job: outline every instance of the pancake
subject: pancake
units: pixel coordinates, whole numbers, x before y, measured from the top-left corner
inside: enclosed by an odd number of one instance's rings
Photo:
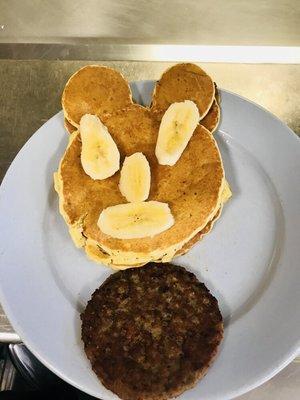
[[[128,83],[120,73],[108,67],[95,65],[90,65],[82,68],[70,77],[64,89],[62,97],[62,105],[65,117],[73,126],[78,127],[81,117],[87,113],[98,115],[100,119],[105,115],[126,107],[132,103],[132,98],[130,89]]]
[[[145,262],[137,264],[126,265],[122,264],[114,264],[112,257],[108,254],[103,252],[97,243],[87,240],[85,244],[85,250],[89,258],[94,261],[98,263],[104,264],[110,267],[115,270],[124,270],[129,268],[133,268],[142,266],[146,264]],[[164,256],[164,259],[152,260],[157,263],[160,262],[167,262],[176,257],[183,255],[189,251],[192,247],[206,235],[210,232],[213,227],[214,223],[219,217],[221,213],[222,205],[213,218],[206,226],[191,239],[178,250],[175,255],[166,261],[167,255]]]
[[[201,125],[202,125],[206,128],[213,134],[216,130],[219,124],[220,120],[220,100],[221,102],[220,95],[216,83],[214,83],[215,89],[215,98],[209,111],[205,117],[201,120]]]
[[[151,108],[154,112],[165,112],[172,103],[187,100],[192,100],[197,104],[201,119],[209,112],[215,96],[215,88],[213,80],[199,67],[196,64],[184,63],[182,64],[178,64],[165,71],[159,81],[156,83],[153,94],[153,98]]]
[[[222,194],[222,198],[221,205],[219,209],[212,219],[205,227],[179,249],[176,253],[173,258],[181,256],[187,253],[190,249],[207,235],[212,229],[216,221],[220,218],[223,207],[225,203],[229,200],[232,195],[229,185],[226,180],[225,183]],[[113,262],[109,254],[105,253],[101,250],[96,242],[91,243],[89,240],[85,245],[85,250],[89,258],[95,262],[105,264],[109,266],[115,270],[123,270],[128,268],[139,267],[146,264],[144,263],[134,264],[130,265],[118,264],[118,265],[111,263]],[[164,260],[160,259],[158,260],[152,260],[155,262],[161,262]]]
[[[145,267],[118,272],[110,276],[93,294],[84,311],[81,315],[84,349],[94,371],[104,386],[125,400],[161,400],[175,397],[196,384],[200,378],[204,376],[217,354],[218,348],[223,336],[223,323],[217,300],[212,295],[203,283],[199,282],[195,276],[181,267],[169,264],[150,264]]]
[[[110,267],[115,270],[123,270],[128,268],[139,267],[145,265],[145,262],[136,264],[124,265],[124,262],[120,264],[114,264],[113,259],[110,255],[102,250],[98,243],[92,240],[85,238],[82,234],[82,226],[80,222],[75,227],[71,227],[69,231],[74,243],[78,247],[85,247],[86,255],[94,262],[103,264]],[[174,256],[174,258],[181,256],[185,254],[199,241],[210,232],[213,227],[215,222],[220,217],[223,206],[229,199],[232,195],[229,185],[226,180],[225,183],[222,194],[221,199],[221,206],[212,219],[205,227],[179,249]],[[152,260],[155,262],[163,262],[162,258],[157,260]],[[59,183],[56,186],[56,190],[59,191],[57,187]],[[65,213],[61,210],[62,215]]]
[[[212,133],[217,129],[220,119],[220,108],[216,100],[217,99],[215,99],[209,111],[205,117],[201,120],[201,125],[202,125]]]
[[[185,254],[199,241],[206,235],[211,231],[216,221],[220,218],[223,208],[224,204],[232,197],[232,194],[231,189],[226,179],[225,182],[222,194],[222,200],[221,205],[219,209],[212,219],[212,220],[208,222],[208,223],[203,230],[198,233],[176,253],[175,257],[177,257]]]
[[[72,135],[70,145],[62,159],[56,180],[60,183],[56,185],[60,198],[60,209],[69,226],[76,230],[78,234],[100,247],[104,254],[108,254],[113,264],[139,264],[165,257],[170,260],[180,248],[206,226],[220,207],[222,191],[224,184],[224,173],[220,154],[216,142],[208,131],[199,124],[187,147],[178,161],[173,167],[159,165],[154,153],[159,124],[152,114],[150,110],[138,105],[132,105],[126,109],[119,111],[112,115],[107,115],[103,120],[117,145],[123,158],[137,152],[143,152],[149,162],[151,171],[151,187],[149,199],[167,202],[171,209],[175,219],[175,224],[168,230],[151,238],[123,240],[112,238],[101,232],[97,225],[97,221],[101,211],[108,206],[124,203],[124,199],[119,190],[119,172],[112,177],[104,180],[95,181],[85,174],[80,162],[81,146],[80,136],[77,132]]]
[[[65,117],[64,122],[65,129],[67,130],[67,132],[71,134],[77,130],[77,127],[73,126]]]
[[[60,211],[69,227],[70,234],[77,247],[84,247],[89,258],[117,269],[143,265],[150,261],[171,261],[174,256],[186,251],[211,230],[216,215],[223,202],[224,173],[221,158],[216,144],[206,128],[201,126],[203,122],[213,131],[218,119],[218,106],[214,97],[220,99],[216,86],[204,71],[194,64],[178,64],[165,72],[156,86],[151,110],[132,103],[132,97],[128,84],[118,72],[102,66],[87,66],[75,73],[66,84],[62,99],[68,131],[73,131],[84,113],[97,114],[107,126],[121,153],[121,159],[136,152],[144,152],[150,164],[152,181],[149,200],[155,200],[168,202],[175,217],[175,226],[153,238],[123,240],[115,239],[103,234],[96,224],[100,212],[106,207],[125,202],[119,191],[119,172],[104,181],[94,181],[83,172],[80,160],[81,144],[79,132],[75,132],[71,135],[70,142],[55,178],[55,186],[59,195]],[[209,92],[214,101],[208,113],[196,130],[191,141],[178,163],[173,167],[158,165],[154,152],[159,125],[165,109],[156,105],[165,104],[165,100],[179,101],[185,99],[195,100],[202,116],[205,115],[204,105],[209,103]],[[178,99],[172,99],[177,95],[186,97]],[[205,156],[200,162],[198,153]],[[177,83],[175,89],[172,80]]]
[[[184,245],[180,250],[178,250],[174,257],[178,257],[183,255],[185,254],[206,235],[211,231],[214,225],[214,224],[219,218],[221,214],[222,210],[222,206],[221,206],[211,221],[209,221],[207,225]]]

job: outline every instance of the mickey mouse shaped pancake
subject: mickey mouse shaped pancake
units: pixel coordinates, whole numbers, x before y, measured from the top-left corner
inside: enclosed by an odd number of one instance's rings
[[[215,97],[217,93],[212,79],[198,66],[191,64],[178,64],[166,71],[155,86],[151,107],[147,108],[133,103],[129,85],[119,72],[103,66],[86,66],[75,73],[66,84],[62,98],[67,130],[71,132],[69,144],[55,175],[55,187],[59,196],[60,211],[69,227],[70,234],[76,246],[84,248],[88,256],[95,261],[120,269],[139,266],[152,261],[168,262],[176,256],[183,254],[195,243],[211,230],[213,223],[220,215],[223,203],[232,195],[225,180],[221,154],[211,133],[219,122],[219,107]]]

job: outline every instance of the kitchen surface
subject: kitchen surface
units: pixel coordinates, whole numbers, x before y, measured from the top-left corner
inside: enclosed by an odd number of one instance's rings
[[[220,0],[215,1],[213,5],[208,1],[140,1],[138,10],[135,1],[55,1],[51,2],[33,1],[20,2],[0,0],[0,181],[17,153],[36,130],[61,109],[61,93],[68,78],[78,69],[87,64],[102,64],[116,69],[121,72],[128,81],[158,79],[163,71],[177,61],[190,60],[197,63],[213,77],[221,88],[238,94],[262,106],[288,125],[296,134],[300,136],[300,54],[299,5],[297,1],[230,1],[225,3]],[[240,397],[241,400],[298,399],[300,395],[300,365],[298,357],[275,377],[260,387]],[[17,343],[21,340],[10,324],[0,304],[0,343]]]
[[[232,0],[225,3],[221,0],[212,1],[206,0],[192,0],[184,2],[177,0],[162,1],[158,0],[141,0],[137,3],[131,0],[119,0],[115,1],[103,0],[93,0],[86,2],[79,0],[57,0],[46,2],[40,0],[24,1],[13,0],[9,1],[1,0],[0,5],[1,13],[0,17],[1,41],[8,43],[84,43],[139,44],[178,44],[246,46],[299,46],[299,5],[297,1],[290,0],[278,1],[267,0],[263,2],[259,0],[254,0],[250,3],[245,0]]]

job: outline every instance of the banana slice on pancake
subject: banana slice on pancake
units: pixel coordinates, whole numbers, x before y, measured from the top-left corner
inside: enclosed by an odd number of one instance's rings
[[[159,163],[162,165],[167,165],[172,166],[177,162],[187,145],[200,119],[199,111],[196,104],[192,101],[186,100],[183,102],[179,102],[171,104],[163,116],[161,122],[159,130],[155,153]]]
[[[115,172],[119,170],[120,162],[120,153],[113,139],[105,126],[96,115],[86,114],[80,119],[80,132],[82,144],[81,157],[81,163],[85,173],[95,180],[97,179],[102,180],[114,175]]]
[[[151,201],[145,202],[120,204],[106,208],[101,213],[98,220],[98,226],[102,232],[112,237],[119,239],[132,239],[148,237],[152,237],[170,228],[174,224],[174,220],[168,204],[156,201]]]
[[[150,189],[151,177],[150,167],[148,162],[145,156],[141,152],[137,152],[128,157],[125,158],[121,171],[120,176],[120,181],[119,185],[120,191],[125,198],[126,198],[128,202],[141,202],[147,200],[149,193]]]

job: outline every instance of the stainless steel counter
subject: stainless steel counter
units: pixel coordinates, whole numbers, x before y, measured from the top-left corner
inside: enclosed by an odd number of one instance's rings
[[[167,62],[99,61],[87,61],[7,60],[0,60],[0,85],[1,89],[0,100],[0,179],[2,179],[11,162],[18,151],[32,134],[48,119],[61,109],[60,98],[63,87],[68,77],[80,67],[86,64],[101,63],[115,68],[122,72],[128,80],[157,79],[160,75],[171,63]],[[244,96],[268,109],[289,125],[296,133],[300,134],[300,65],[248,64],[201,63],[202,67],[213,77],[219,86]],[[19,340],[0,306],[0,341],[15,341]],[[254,397],[250,394],[242,397],[246,399],[264,399],[268,397]],[[300,368],[297,367],[297,378],[300,379]]]
[[[0,41],[9,42],[41,42],[54,43],[70,41],[91,41],[115,43],[168,44],[195,44],[218,45],[299,46],[300,42],[299,31],[299,3],[295,0],[276,1],[272,0],[232,0],[228,1],[220,0],[150,0],[91,0],[87,1],[77,0],[54,0],[50,1],[32,0],[0,0]]]

